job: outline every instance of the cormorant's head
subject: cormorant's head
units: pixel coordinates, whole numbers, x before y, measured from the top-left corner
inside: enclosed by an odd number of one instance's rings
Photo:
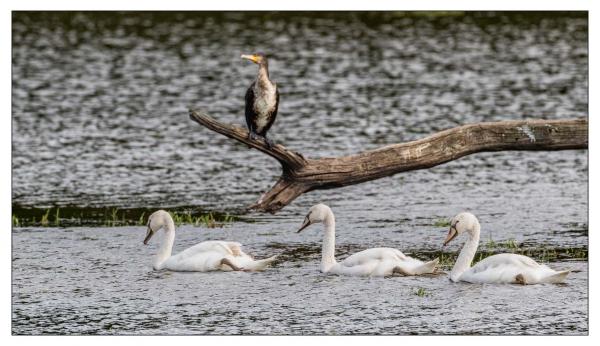
[[[267,65],[267,60],[266,56],[262,53],[254,53],[256,54],[246,55],[241,55],[241,58],[249,60],[259,65]]]

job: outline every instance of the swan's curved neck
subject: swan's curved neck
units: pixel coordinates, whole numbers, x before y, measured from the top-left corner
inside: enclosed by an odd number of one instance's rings
[[[469,237],[465,243],[460,253],[450,274],[450,279],[453,281],[459,281],[461,275],[470,268],[473,259],[476,253],[478,247],[480,236],[480,226],[477,222],[473,231],[474,232],[468,233]]]
[[[164,232],[159,250],[155,258],[154,263],[154,269],[158,270],[162,269],[163,264],[170,256],[171,258],[173,243],[174,245],[175,231],[175,226],[173,221],[171,218],[167,218],[163,226]]]
[[[328,272],[336,264],[335,255],[335,218],[331,210],[324,220],[325,232],[323,242],[322,249],[321,272]]]

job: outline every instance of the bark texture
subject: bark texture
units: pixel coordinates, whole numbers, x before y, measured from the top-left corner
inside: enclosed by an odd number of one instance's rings
[[[330,158],[310,159],[279,144],[269,148],[262,139],[253,140],[249,138],[247,129],[237,126],[222,123],[199,110],[190,110],[190,118],[204,127],[241,142],[274,158],[280,162],[283,171],[281,176],[271,189],[262,195],[250,208],[274,213],[287,205],[300,195],[311,190],[335,188],[372,180],[406,171],[429,168],[477,152],[512,150],[553,150],[584,149],[588,148],[588,122],[586,118],[551,120],[522,120],[478,123],[465,125],[445,130],[415,141],[390,145],[353,155]]]

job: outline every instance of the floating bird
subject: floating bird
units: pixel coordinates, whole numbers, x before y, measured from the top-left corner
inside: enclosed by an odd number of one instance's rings
[[[171,256],[175,235],[175,226],[171,215],[167,212],[163,210],[159,210],[150,215],[148,222],[148,226],[146,236],[143,242],[146,245],[153,235],[161,229],[164,231],[164,236],[158,253],[154,260],[153,269],[158,270],[165,269],[173,271],[192,271],[196,272],[217,271],[259,271],[264,269],[272,262],[276,259],[276,255],[262,260],[255,260],[241,250],[241,244],[236,242],[218,241],[208,241],[202,242],[183,251],[175,255]]]
[[[467,232],[468,238],[462,249],[450,274],[450,279],[455,282],[462,281],[473,283],[509,283],[526,284],[549,283],[562,283],[570,271],[556,271],[544,265],[539,264],[532,259],[523,255],[506,253],[491,256],[482,260],[471,267],[471,263],[477,250],[480,237],[480,223],[473,214],[464,211],[452,218],[448,234],[443,244],[445,246],[458,235]]]
[[[322,249],[321,272],[326,273],[346,275],[365,276],[387,276],[396,273],[404,275],[417,275],[429,273],[433,273],[438,262],[438,259],[433,260],[425,263],[421,261],[405,255],[399,250],[391,248],[372,248],[353,254],[341,262],[337,262],[334,255],[335,249],[335,218],[333,213],[329,207],[323,204],[318,204],[310,208],[310,209],[301,227],[297,232],[300,232],[311,224],[318,223],[324,223],[325,227],[325,232]]]
[[[272,147],[274,143],[267,137],[267,132],[271,127],[275,120],[277,115],[279,100],[279,92],[276,84],[269,79],[268,62],[266,56],[260,53],[249,55],[242,55],[241,58],[249,60],[259,65],[258,75],[256,79],[248,89],[245,96],[245,116],[250,138],[255,140],[257,135],[262,136],[269,147]]]

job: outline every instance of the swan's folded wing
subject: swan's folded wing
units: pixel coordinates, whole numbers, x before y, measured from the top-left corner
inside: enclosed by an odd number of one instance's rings
[[[169,258],[166,262],[166,267],[169,269],[179,271],[195,271],[202,272],[220,270],[222,263],[222,258],[228,257],[220,251],[186,251],[192,249],[192,247],[183,252]]]
[[[520,255],[516,255],[514,256],[518,256],[518,259],[516,260],[520,261],[523,266],[529,267],[533,269],[533,268],[537,268],[541,265],[532,259],[526,256]]]
[[[236,242],[224,242],[230,253],[234,256],[239,257],[237,256],[241,256],[244,254],[241,248],[242,245],[240,243]]]
[[[349,267],[359,265],[363,265],[367,263],[372,261],[397,260],[404,260],[407,258],[403,253],[396,249],[390,248],[372,248],[354,254],[348,257],[343,261],[343,265]]]
[[[504,270],[508,268],[523,268],[536,269],[540,267],[540,265],[532,259],[528,257],[522,255],[516,254],[498,254],[486,258],[481,261],[477,263],[470,269],[473,274],[479,273],[490,270],[493,270],[498,272]]]
[[[215,241],[214,240],[215,246],[214,252],[215,251],[221,251],[225,254],[228,254],[237,257],[241,256],[244,254],[242,250],[242,245],[241,244],[237,242]]]
[[[238,256],[234,254],[241,252],[241,244],[233,242],[217,241],[206,241],[195,245],[183,251],[177,255],[182,255],[188,257],[194,256],[200,253],[209,252],[214,252],[222,254],[224,256],[229,255]]]

